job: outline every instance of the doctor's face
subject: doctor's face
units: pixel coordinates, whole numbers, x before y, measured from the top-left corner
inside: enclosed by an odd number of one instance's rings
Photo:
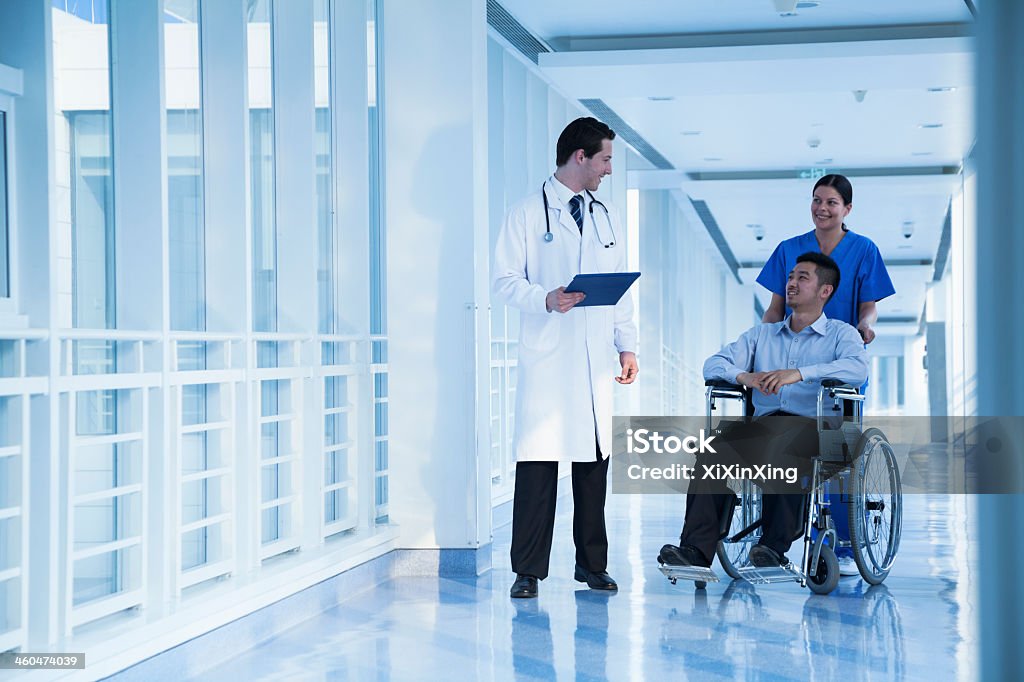
[[[592,192],[597,190],[603,177],[611,174],[612,170],[611,162],[612,154],[612,141],[605,138],[602,142],[602,147],[600,151],[589,158],[584,155],[581,167],[583,184],[586,189]]]

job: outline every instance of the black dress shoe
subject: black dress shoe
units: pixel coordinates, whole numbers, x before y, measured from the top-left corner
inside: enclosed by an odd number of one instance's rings
[[[511,598],[536,598],[538,595],[538,583],[536,577],[522,574],[517,574],[517,578],[510,591]]]
[[[756,567],[763,568],[768,568],[779,567],[788,562],[785,556],[781,556],[768,546],[761,544],[756,544],[749,550],[749,559],[751,564]]]
[[[577,564],[575,567],[575,580],[579,582],[585,582],[592,589],[610,591],[616,591],[618,588],[617,583],[610,577],[606,571],[597,572],[593,572],[583,568]]]
[[[678,547],[670,544],[662,546],[658,558],[659,563],[674,566],[695,566],[709,568],[711,563],[706,560],[701,552],[693,546],[683,545]]]

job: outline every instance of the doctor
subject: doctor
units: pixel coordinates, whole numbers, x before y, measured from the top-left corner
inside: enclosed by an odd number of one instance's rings
[[[556,171],[537,190],[510,208],[496,242],[492,289],[497,300],[521,310],[514,448],[517,462],[513,509],[511,561],[516,580],[510,591],[513,598],[537,597],[537,582],[547,577],[553,531],[559,462],[571,463],[574,506],[573,535],[576,551],[575,579],[595,589],[616,591],[617,585],[606,571],[608,542],[604,514],[612,430],[613,381],[631,385],[638,373],[632,298],[627,294],[614,306],[575,308],[584,294],[563,292],[575,274],[625,271],[626,253],[617,214],[593,196],[603,177],[611,173],[613,130],[590,116],[572,121],[562,132],[556,144]]]

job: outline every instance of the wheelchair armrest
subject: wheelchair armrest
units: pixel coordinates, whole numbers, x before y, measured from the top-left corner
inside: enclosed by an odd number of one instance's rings
[[[836,379],[826,379],[821,381],[821,389],[836,389],[829,392],[831,393],[841,395],[859,395],[859,387],[848,384]]]
[[[732,383],[724,380],[705,380],[705,386],[707,387],[740,391],[745,391],[747,388],[739,384]]]

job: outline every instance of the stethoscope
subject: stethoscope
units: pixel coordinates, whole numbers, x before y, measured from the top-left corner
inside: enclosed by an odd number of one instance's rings
[[[584,190],[590,199],[589,210],[590,219],[594,225],[598,239],[606,249],[615,246],[616,235],[610,219],[610,215],[608,209],[601,201],[597,200],[589,190]],[[594,208],[595,204],[600,206],[605,213],[608,226],[611,233],[612,239],[607,243],[602,239],[597,229],[597,224],[594,218]],[[550,228],[550,222],[549,203],[546,194],[546,182],[542,184],[542,195],[546,225],[546,231],[543,238],[545,242],[549,243],[553,241],[554,236]]]

